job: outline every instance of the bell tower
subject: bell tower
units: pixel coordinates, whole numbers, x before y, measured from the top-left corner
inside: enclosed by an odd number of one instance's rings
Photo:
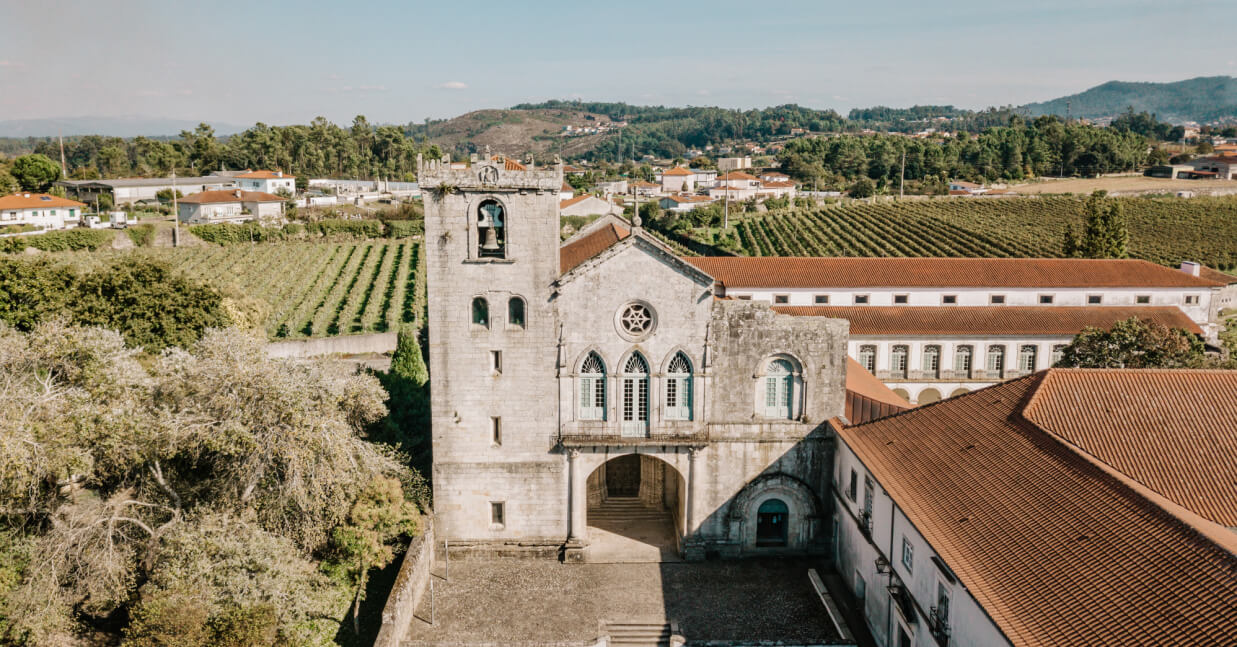
[[[567,484],[562,456],[553,453],[558,426],[557,339],[558,318],[553,286],[559,275],[559,191],[562,184],[562,166],[537,169],[496,157],[460,168],[438,161],[420,163],[418,178],[424,196],[432,421],[434,505],[438,531],[456,550],[510,545],[558,547],[566,534],[567,522],[563,499]]]

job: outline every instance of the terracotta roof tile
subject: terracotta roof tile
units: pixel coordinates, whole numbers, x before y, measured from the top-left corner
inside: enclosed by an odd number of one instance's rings
[[[1022,413],[1028,420],[1196,514],[1227,527],[1237,527],[1237,371],[1122,371],[1082,369],[1067,371],[1050,371]]]
[[[258,170],[235,176],[238,178],[245,179],[295,179],[295,177],[290,175],[268,170]]]
[[[1117,322],[1131,318],[1150,319],[1171,328],[1180,328],[1201,335],[1202,329],[1182,311],[1174,306],[861,306],[773,306],[776,312],[797,316],[818,316],[847,319],[850,323],[850,335],[1075,335],[1087,327],[1110,328]]]
[[[574,194],[575,189],[569,184],[563,181],[560,191],[563,192],[573,192]]]
[[[671,169],[664,172],[662,176],[686,176],[693,175],[695,174],[685,168],[681,167],[675,167]]]
[[[728,180],[759,180],[755,177],[741,171],[731,171],[717,178],[722,181]]]
[[[1224,284],[1232,284],[1237,283],[1237,276],[1225,273],[1203,265],[1200,269],[1200,277],[1204,279]]]
[[[511,171],[523,171],[528,169],[521,163],[504,156],[494,155],[491,156],[491,160],[497,162],[501,161],[504,165],[504,170]]]
[[[560,248],[560,273],[566,273],[628,236],[630,232],[627,228],[611,223],[579,239]]]
[[[1219,283],[1142,260],[1022,258],[777,257],[690,257],[685,259],[729,287],[1009,287],[1053,288],[1060,287],[1217,287]]]
[[[559,209],[564,209],[590,198],[596,197],[586,193],[564,200],[560,201]]]
[[[1237,557],[1129,485],[1020,415],[1023,407],[1054,369],[837,432],[1014,646],[1237,645]],[[1090,416],[1102,427],[1105,407],[1120,387],[1078,392],[1072,412]],[[1189,396],[1170,403],[1158,401],[1146,412],[1158,418],[1192,414],[1179,408],[1191,405]],[[1105,431],[1112,438],[1125,431],[1119,415]],[[1180,460],[1159,454],[1170,465]]]
[[[8,195],[0,196],[0,209],[11,209],[15,210],[66,207],[72,207],[81,208],[87,206],[83,203],[43,193],[32,193],[21,192]]]
[[[860,424],[881,417],[903,411],[912,407],[910,403],[895,393],[852,358],[847,357],[845,416],[853,424]]]
[[[287,199],[267,192],[249,191],[244,191],[236,189],[218,190],[198,192],[179,199],[180,203],[196,204],[219,203],[252,202],[282,202]]]

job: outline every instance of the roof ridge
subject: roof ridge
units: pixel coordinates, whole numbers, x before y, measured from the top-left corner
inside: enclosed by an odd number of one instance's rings
[[[849,425],[848,430],[909,414],[914,412],[927,410],[946,403],[959,401],[984,392],[993,389],[1023,382],[1040,375],[1050,369],[1045,369],[1017,378],[993,384],[959,395],[941,399],[931,403],[913,406],[912,408],[855,425]]]

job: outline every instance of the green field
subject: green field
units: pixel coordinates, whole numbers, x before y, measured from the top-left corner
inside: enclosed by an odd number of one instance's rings
[[[419,286],[420,242],[407,240],[336,243],[286,243],[151,249],[135,252],[167,260],[188,274],[233,295],[261,300],[269,307],[264,327],[270,338],[302,338],[389,331],[404,323],[416,323],[421,300]]]
[[[1085,225],[1084,198],[1065,197],[1036,198],[911,200],[902,202],[854,203],[819,208],[775,211],[746,218],[737,227],[743,254],[755,256],[958,256],[987,257],[1060,257],[1067,222],[1080,235]],[[1122,204],[1130,236],[1130,256],[1174,266],[1183,260],[1194,260],[1222,270],[1237,269],[1237,196],[1209,198],[1114,198]]]

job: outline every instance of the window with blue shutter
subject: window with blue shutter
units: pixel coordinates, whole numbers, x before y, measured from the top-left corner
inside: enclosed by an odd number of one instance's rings
[[[665,419],[670,420],[692,420],[691,366],[689,360],[683,353],[679,351],[669,365],[665,379],[666,386],[665,401]]]
[[[579,380],[579,391],[580,397],[579,416],[581,420],[605,420],[605,369],[601,358],[595,353],[590,353],[582,365]]]

